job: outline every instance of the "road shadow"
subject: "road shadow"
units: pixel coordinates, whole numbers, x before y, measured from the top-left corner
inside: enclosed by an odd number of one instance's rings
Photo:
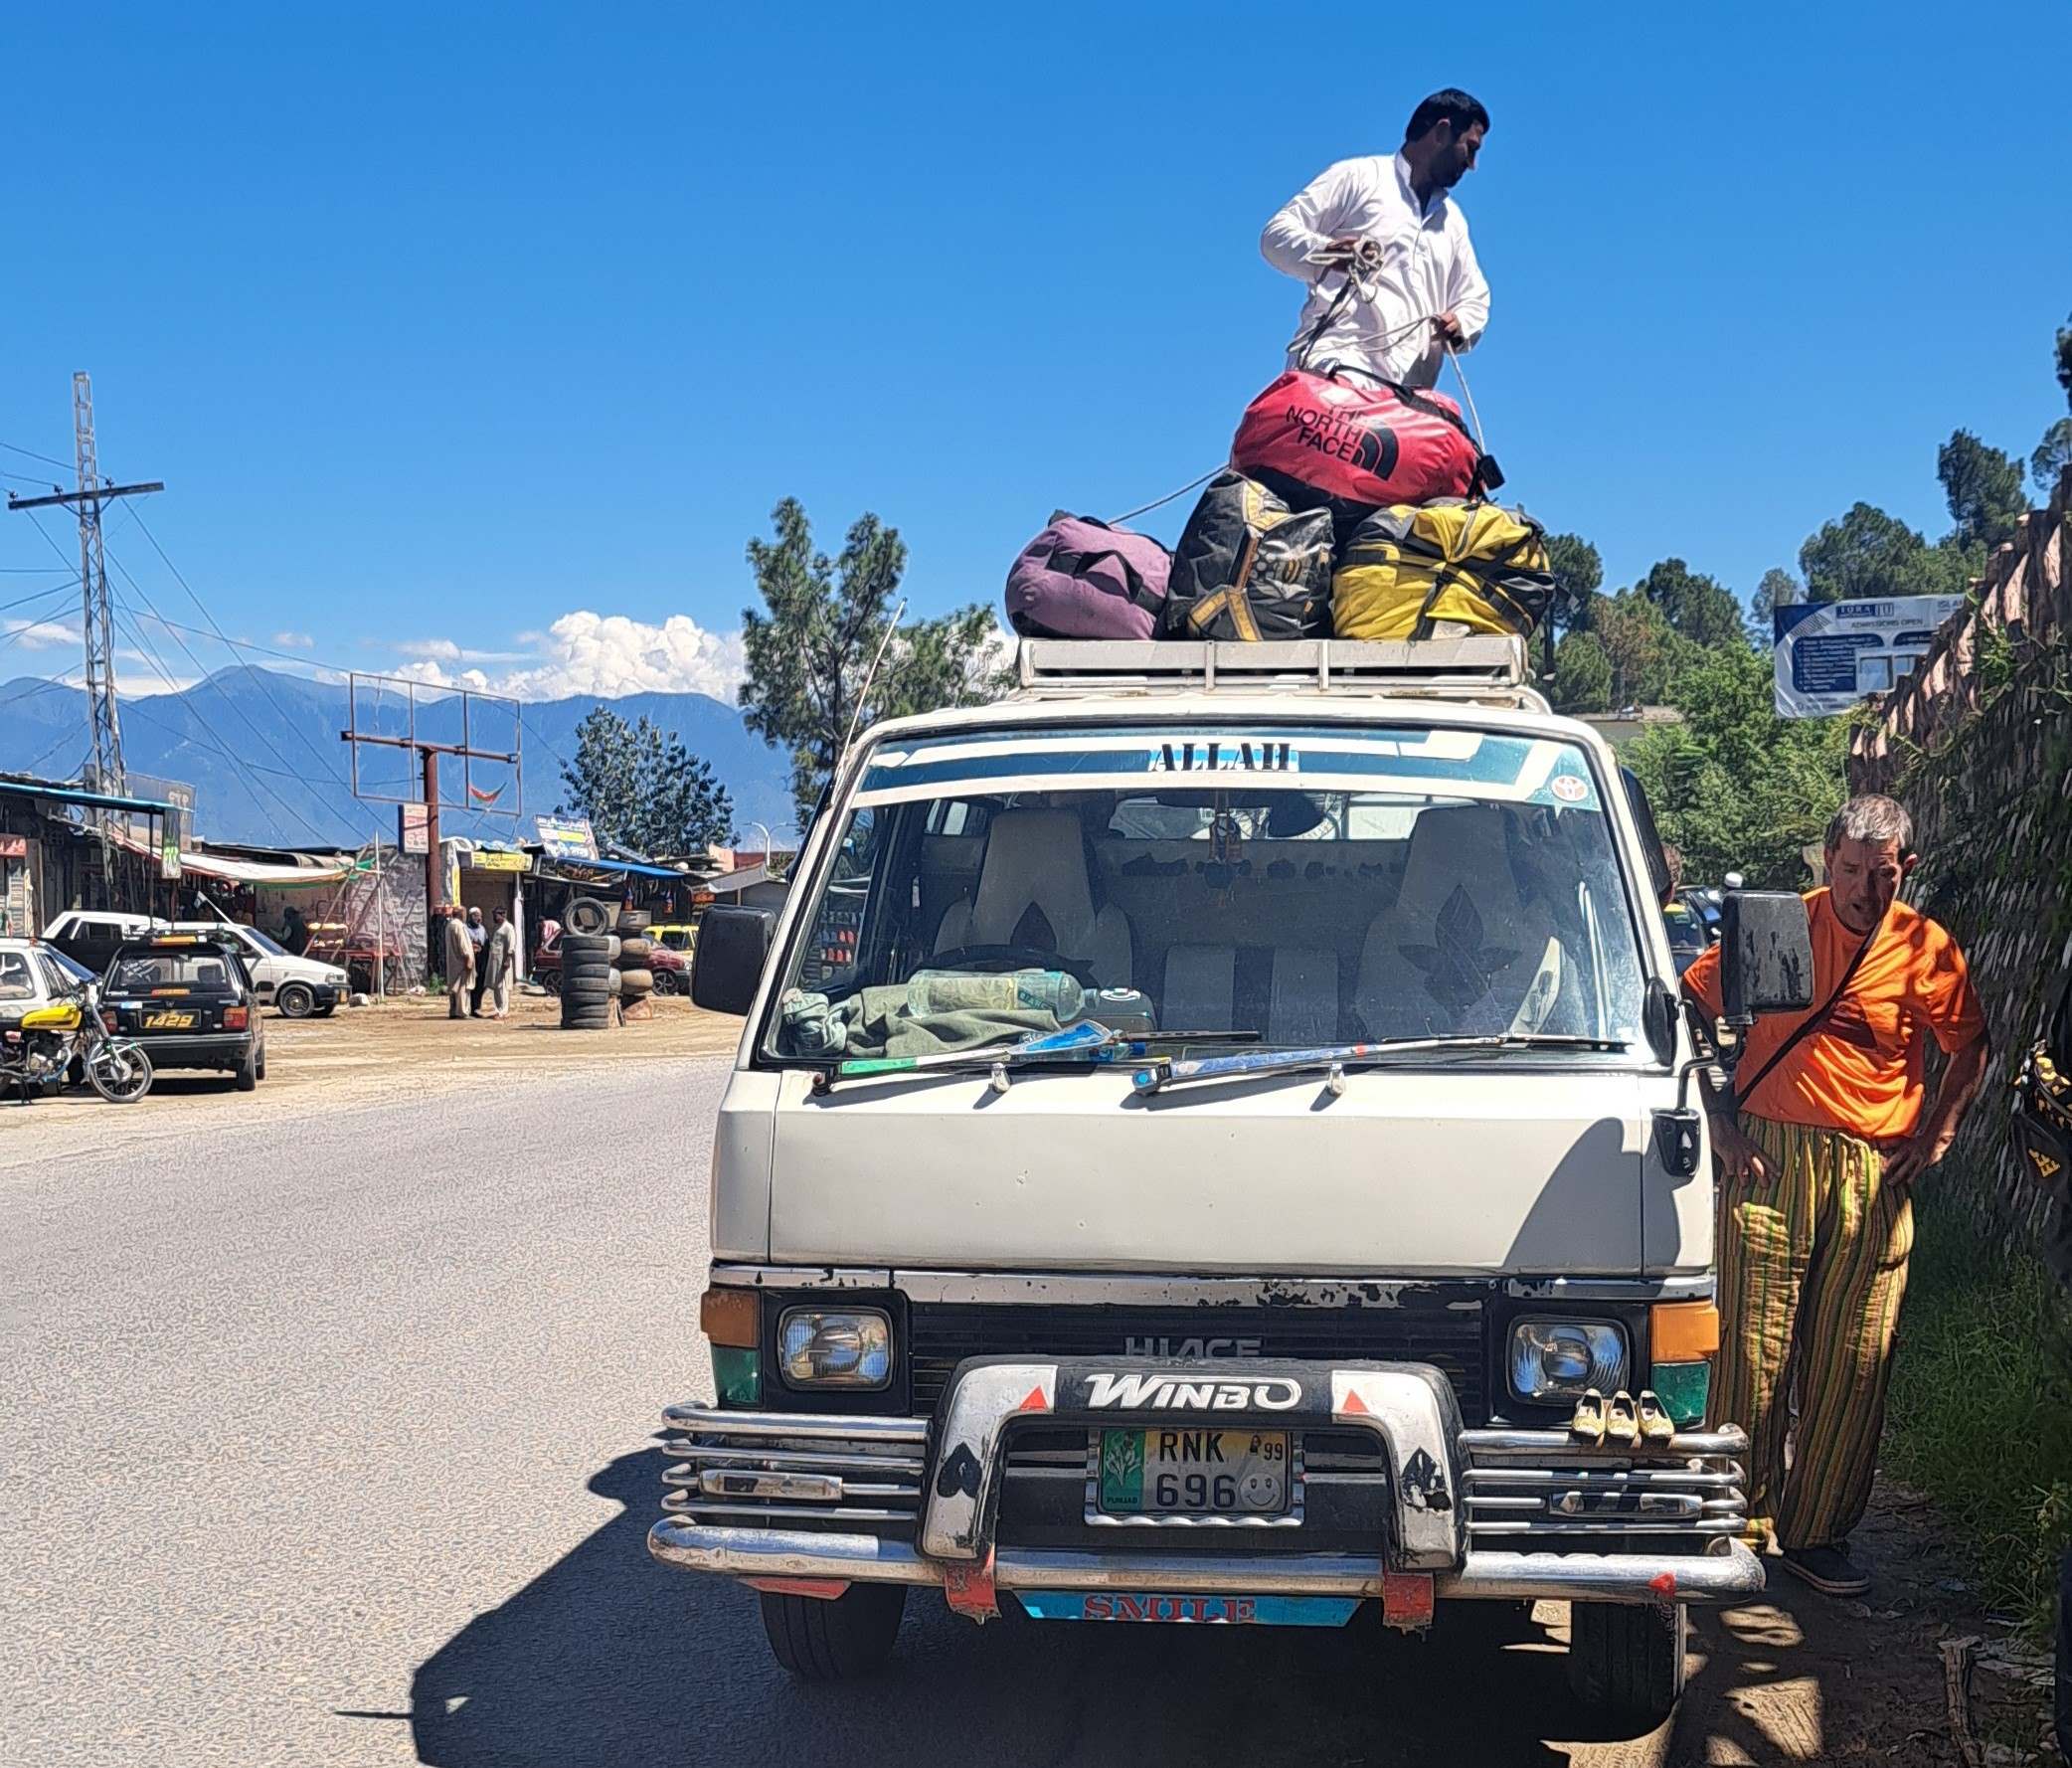
[[[1794,1577],[1774,1555],[1765,1559],[1769,1585],[1762,1601],[1724,1610],[1694,1611],[1691,1692],[1678,1711],[1667,1759],[1672,1764],[1820,1762],[1861,1757],[1910,1768],[1960,1761],[1949,1732],[1939,1641],[1950,1634],[1991,1632],[1958,1558],[1947,1543],[1926,1501],[1879,1480],[1866,1519],[1850,1539],[1851,1554],[1874,1580],[1865,1598],[1825,1597]]]
[[[658,1447],[615,1459],[589,1487],[621,1506],[618,1515],[496,1607],[480,1615],[420,1666],[413,1680],[411,1722],[419,1759],[437,1768],[612,1768],[757,1760],[863,1768],[984,1761],[989,1767],[1200,1761],[1328,1768],[1357,1763],[1536,1764],[1591,1759],[1541,1737],[1603,1735],[1571,1706],[1561,1649],[1524,1615],[1482,1604],[1424,1639],[1401,1637],[1366,1619],[1334,1631],[1075,1625],[1007,1619],[981,1629],[952,1616],[934,1592],[915,1592],[892,1667],[875,1680],[831,1688],[795,1684],[770,1660],[753,1592],[656,1565],[644,1547],[645,1530],[657,1512],[664,1456]]]

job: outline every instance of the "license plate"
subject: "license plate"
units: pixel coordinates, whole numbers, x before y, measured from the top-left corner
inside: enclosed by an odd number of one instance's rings
[[[143,1020],[144,1029],[179,1029],[192,1028],[196,1022],[196,1015],[192,1012],[162,1010],[147,1014]]]
[[[1245,1430],[1161,1429],[1101,1432],[1098,1490],[1100,1509],[1112,1514],[1280,1514],[1288,1509],[1291,1490],[1291,1457],[1289,1433]]]

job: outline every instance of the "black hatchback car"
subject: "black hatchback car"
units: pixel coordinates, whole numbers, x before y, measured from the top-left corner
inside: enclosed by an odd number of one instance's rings
[[[237,1090],[251,1091],[265,1074],[264,1037],[256,989],[237,944],[203,933],[151,933],[123,942],[110,962],[100,986],[100,1006],[109,1029],[139,1041],[155,1070],[210,1069],[232,1073]]]

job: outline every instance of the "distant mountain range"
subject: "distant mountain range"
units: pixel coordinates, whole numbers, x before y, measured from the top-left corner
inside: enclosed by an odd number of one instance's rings
[[[347,745],[339,739],[349,722],[347,688],[286,673],[242,666],[225,669],[182,692],[122,700],[120,707],[125,769],[191,785],[196,790],[196,830],[204,837],[255,844],[359,843],[379,830],[394,839],[397,815],[392,805],[355,801]],[[475,746],[521,754],[524,820],[516,828],[532,839],[531,815],[552,810],[563,795],[561,773],[581,719],[602,703],[630,723],[645,715],[708,763],[732,796],[741,836],[760,820],[782,842],[793,829],[787,759],[746,729],[736,708],[696,693],[641,693],[608,700],[586,696],[523,704],[521,728],[486,729],[488,704],[470,734]],[[70,777],[88,748],[85,696],[79,688],[26,676],[0,685],[0,771]],[[361,785],[395,796],[416,795],[404,751],[361,746]],[[401,736],[408,726],[408,705],[393,693],[376,703],[363,688],[358,705],[358,727]],[[452,742],[460,736],[457,698],[420,698],[418,734]],[[444,833],[513,838],[511,818],[449,810],[442,814]],[[477,766],[472,783],[505,809],[517,798],[507,768]],[[464,786],[448,762],[440,782],[441,798],[461,799]]]

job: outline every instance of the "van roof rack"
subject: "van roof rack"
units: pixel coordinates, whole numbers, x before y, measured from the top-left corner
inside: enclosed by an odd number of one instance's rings
[[[1531,683],[1525,639],[1515,634],[1485,634],[1418,640],[1368,641],[1329,639],[1252,642],[1022,639],[1018,650],[1021,689],[1039,696],[1104,692],[1301,691],[1459,699],[1543,711],[1548,703]]]

